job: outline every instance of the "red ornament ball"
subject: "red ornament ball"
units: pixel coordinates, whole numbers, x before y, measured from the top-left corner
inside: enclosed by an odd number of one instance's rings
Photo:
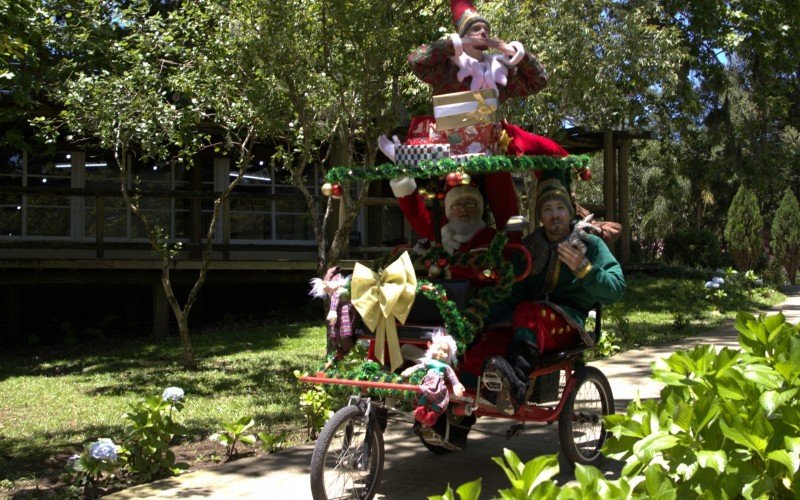
[[[588,169],[581,169],[579,173],[580,178],[584,181],[588,181],[591,179],[592,175],[591,171]]]
[[[437,262],[437,265],[441,267],[446,267],[448,263],[447,259],[443,258],[439,258]]]
[[[333,184],[331,187],[331,195],[335,197],[341,197],[343,194],[343,189],[341,185],[337,184]]]
[[[447,174],[446,179],[446,184],[451,187],[454,187],[461,184],[462,177],[460,173],[456,172],[452,172]]]

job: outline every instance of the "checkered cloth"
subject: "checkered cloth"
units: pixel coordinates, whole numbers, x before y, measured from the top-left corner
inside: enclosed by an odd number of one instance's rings
[[[465,164],[472,159],[478,157],[487,156],[483,153],[475,153],[473,154],[467,154],[451,156],[451,159],[457,164]]]
[[[424,160],[434,160],[450,156],[450,144],[420,144],[418,145],[402,145],[397,147],[395,153],[395,159],[397,164],[408,166],[415,166],[420,162]]]
[[[337,340],[346,337],[351,337],[353,324],[352,313],[353,307],[351,301],[341,301],[338,293],[334,293],[331,298],[330,309],[337,311],[337,321],[333,328],[329,328],[329,335],[332,340]]]

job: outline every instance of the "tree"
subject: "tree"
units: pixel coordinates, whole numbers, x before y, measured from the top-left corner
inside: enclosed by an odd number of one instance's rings
[[[121,192],[127,206],[142,222],[153,249],[161,260],[161,282],[178,325],[183,351],[183,365],[189,369],[197,366],[189,334],[188,317],[205,280],[211,259],[212,243],[221,208],[248,167],[256,138],[270,135],[271,131],[263,111],[275,105],[272,94],[263,91],[274,84],[269,75],[263,75],[239,64],[240,40],[230,35],[234,26],[225,6],[216,2],[204,3],[189,2],[177,10],[152,12],[147,2],[109,9],[107,5],[89,4],[71,11],[71,16],[57,26],[58,35],[78,45],[93,32],[108,28],[114,33],[108,42],[90,48],[103,63],[101,68],[81,66],[67,56],[61,65],[72,69],[70,78],[52,94],[63,107],[57,126],[66,126],[71,138],[89,138],[100,147],[113,151],[120,175]],[[170,278],[170,264],[181,246],[169,241],[167,232],[141,207],[147,193],[140,190],[129,191],[127,183],[131,168],[129,158],[165,160],[190,167],[195,154],[203,148],[214,148],[232,155],[238,175],[214,200],[212,216],[203,240],[202,259],[197,279],[183,304],[176,298]],[[202,132],[203,123],[210,132]]]
[[[800,268],[800,206],[796,197],[790,188],[787,188],[773,220],[771,230],[771,247],[774,255],[784,269],[791,284],[797,285],[797,273]]]
[[[762,235],[763,221],[755,195],[742,184],[734,197],[727,215],[727,221],[724,232],[724,236],[728,246],[728,250],[736,266],[742,271],[751,270],[755,268],[763,249]]]
[[[264,113],[275,131],[273,138],[281,145],[275,159],[287,172],[292,184],[300,190],[311,214],[318,253],[318,272],[322,276],[326,268],[336,263],[345,251],[350,231],[370,185],[345,186],[343,199],[338,202],[330,198],[320,201],[308,190],[306,181],[311,166],[320,164],[323,175],[329,166],[363,164],[374,164],[377,150],[377,136],[390,131],[407,118],[407,107],[425,100],[425,86],[409,75],[405,58],[410,49],[428,38],[438,24],[445,20],[443,4],[431,6],[420,0],[376,3],[369,0],[342,2],[302,0],[240,0],[230,15],[238,16],[242,49],[240,56],[245,64],[271,77],[273,84],[267,91],[273,95],[278,105]],[[331,242],[326,231],[340,202],[346,208]]]

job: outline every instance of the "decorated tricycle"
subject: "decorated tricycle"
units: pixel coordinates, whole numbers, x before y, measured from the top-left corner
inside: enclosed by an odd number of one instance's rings
[[[434,86],[434,115],[414,118],[405,139],[381,137],[378,144],[390,163],[365,167],[336,167],[327,172],[322,193],[339,198],[349,182],[387,180],[404,216],[421,240],[372,262],[370,267],[357,263],[347,279],[337,267],[315,283],[315,296],[329,296],[329,358],[317,375],[300,377],[302,382],[352,389],[349,402],[326,423],[318,438],[310,465],[313,498],[372,498],[379,483],[385,458],[383,436],[390,414],[409,422],[425,448],[438,455],[463,449],[478,417],[498,417],[512,421],[506,437],[518,435],[526,422],[558,423],[561,450],[568,463],[595,464],[607,434],[602,419],[615,410],[609,382],[599,370],[584,364],[582,354],[593,346],[600,332],[600,306],[618,301],[626,287],[620,266],[602,240],[614,232],[586,217],[578,222],[571,182],[576,179],[590,180],[587,156],[571,156],[555,142],[495,118],[496,109],[505,98],[533,93],[546,84],[547,75],[537,59],[518,43],[488,38],[488,24],[467,0],[451,0],[457,33],[417,50],[408,57],[415,75]],[[538,223],[523,239],[525,220],[519,217],[512,172],[532,171],[538,180],[532,201]],[[595,310],[594,332],[586,331],[586,318]],[[484,55],[485,49],[496,49],[500,54]]]

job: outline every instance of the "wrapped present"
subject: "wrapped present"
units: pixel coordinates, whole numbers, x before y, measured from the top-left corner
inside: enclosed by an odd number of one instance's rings
[[[442,132],[479,124],[496,122],[495,113],[499,106],[498,94],[495,89],[484,89],[477,91],[469,91],[433,96],[434,115],[436,120],[437,131]]]
[[[473,154],[485,154],[488,152],[493,152],[497,139],[497,126],[493,123],[485,123],[449,130],[445,132],[450,149],[450,156]]]
[[[450,146],[447,144],[422,144],[412,145],[404,144],[396,147],[395,154],[395,160],[397,164],[408,166],[415,166],[420,162],[426,160],[435,160],[450,156]]]
[[[431,115],[426,115],[413,118],[404,144],[409,145],[436,144],[446,144],[447,140],[444,134],[437,132],[435,118]]]

